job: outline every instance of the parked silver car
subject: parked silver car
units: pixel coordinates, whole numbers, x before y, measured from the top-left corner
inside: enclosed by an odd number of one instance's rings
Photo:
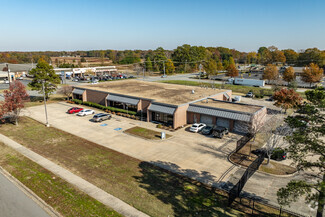
[[[109,114],[100,113],[95,115],[94,115],[92,119],[91,120],[91,121],[96,122],[101,122],[106,120],[110,120],[112,116]]]

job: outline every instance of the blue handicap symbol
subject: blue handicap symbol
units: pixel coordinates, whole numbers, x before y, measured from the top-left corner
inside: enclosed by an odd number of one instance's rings
[[[107,124],[102,124],[99,126],[107,126]]]
[[[122,130],[122,128],[115,128],[114,130],[118,131]]]

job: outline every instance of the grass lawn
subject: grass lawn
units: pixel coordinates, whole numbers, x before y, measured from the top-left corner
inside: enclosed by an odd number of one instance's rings
[[[161,140],[161,133],[157,131],[155,131],[140,127],[135,127],[128,129],[124,131],[125,133],[141,137],[147,139],[157,140]],[[170,138],[172,136],[167,134],[166,133],[166,138]]]
[[[141,211],[146,213],[151,216],[241,216],[245,215],[241,212],[231,208],[226,208],[227,200],[226,196],[215,190],[198,183],[149,164],[101,146],[52,127],[48,128],[36,121],[29,118],[22,117],[18,126],[8,124],[0,126],[1,133],[76,174]]]
[[[78,190],[62,179],[30,160],[26,158],[14,150],[0,143],[0,165],[12,175],[31,190],[62,215],[65,216],[121,216],[121,215],[89,196]]]

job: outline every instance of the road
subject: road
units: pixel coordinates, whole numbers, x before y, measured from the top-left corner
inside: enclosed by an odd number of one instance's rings
[[[29,197],[19,188],[14,184],[5,176],[0,172],[0,216],[3,217],[50,217],[36,202]]]

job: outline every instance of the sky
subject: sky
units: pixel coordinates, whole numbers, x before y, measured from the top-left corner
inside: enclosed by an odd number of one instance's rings
[[[184,44],[215,47],[220,46],[236,49],[240,51],[255,51],[260,47],[273,45],[281,49],[291,48],[297,51],[315,46],[321,50],[325,50],[325,0],[183,0],[70,0],[0,0],[2,7],[0,15],[0,25],[2,29],[0,36],[0,51],[63,51],[105,49],[123,50],[128,49],[155,49],[160,46],[166,49],[173,49]]]

